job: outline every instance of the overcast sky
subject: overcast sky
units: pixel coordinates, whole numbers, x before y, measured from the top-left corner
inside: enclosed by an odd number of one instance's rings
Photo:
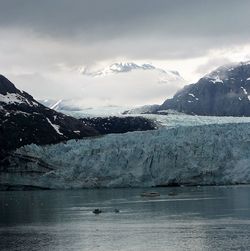
[[[204,74],[220,65],[233,61],[244,61],[250,59],[250,0],[244,0],[133,0],[44,0],[40,1],[32,0],[0,0],[0,73],[5,75],[13,81],[17,86],[29,92],[37,98],[81,98],[87,100],[103,100],[107,97],[108,102],[113,103],[118,101],[136,104],[149,103],[153,100],[157,102],[162,102],[163,96],[158,96],[159,91],[154,92],[154,83],[148,83],[142,73],[134,79],[129,76],[130,85],[125,82],[129,80],[120,77],[109,79],[109,77],[99,80],[90,80],[80,74],[79,68],[96,69],[104,67],[114,62],[124,62],[151,63],[164,69],[177,70],[191,84]],[[145,88],[145,95],[131,95],[131,85],[139,92],[136,88],[140,85],[140,92],[143,92],[143,82],[151,88]],[[170,96],[180,87],[175,83],[166,90],[166,97]],[[121,93],[116,94],[113,90],[114,85],[119,86]],[[133,96],[133,100],[128,98]]]

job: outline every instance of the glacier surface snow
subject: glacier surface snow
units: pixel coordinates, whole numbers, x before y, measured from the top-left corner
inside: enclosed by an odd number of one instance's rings
[[[221,119],[215,124],[209,124],[209,118],[202,118],[189,116],[193,123],[181,124],[174,122],[155,131],[137,132],[122,134],[116,134],[95,138],[75,141],[71,140],[65,143],[47,146],[28,145],[16,150],[17,155],[34,157],[39,160],[30,162],[16,161],[19,170],[31,170],[32,175],[27,173],[24,175],[10,174],[1,176],[1,183],[9,183],[21,185],[31,185],[43,187],[60,189],[94,187],[143,187],[178,184],[199,185],[217,185],[250,183],[250,124],[248,120],[243,118],[238,120],[227,118]],[[41,169],[40,162],[49,164],[52,169]],[[241,123],[229,123],[233,121]],[[178,115],[175,120],[179,121]],[[164,116],[165,118],[170,119],[168,116]],[[38,171],[36,176],[34,171]],[[223,121],[223,124],[218,124]]]

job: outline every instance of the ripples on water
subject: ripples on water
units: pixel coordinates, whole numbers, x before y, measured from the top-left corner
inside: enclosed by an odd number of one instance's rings
[[[151,189],[159,192],[162,196],[155,198],[143,198],[139,196],[146,189],[112,189],[65,191],[36,191],[0,192],[0,250],[83,250],[96,251],[125,250],[141,250],[145,251],[158,250],[250,250],[250,186],[231,186],[229,187],[195,187],[163,188]],[[99,207],[104,211],[99,215],[93,215],[92,210]],[[115,208],[119,209],[121,213],[114,213]],[[171,191],[178,195],[171,196]]]

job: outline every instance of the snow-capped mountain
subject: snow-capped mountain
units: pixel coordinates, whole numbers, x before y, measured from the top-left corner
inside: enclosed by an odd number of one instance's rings
[[[76,119],[57,112],[44,106],[38,102],[31,96],[27,93],[19,90],[8,79],[1,75],[0,76],[0,159],[5,152],[14,149],[23,145],[32,143],[41,144],[57,143],[58,142],[70,139],[79,139],[88,136],[98,135],[97,131],[87,126],[83,125],[83,123]]]
[[[105,76],[107,75],[120,73],[129,72],[135,70],[152,70],[156,69],[153,65],[147,64],[145,64],[139,65],[132,62],[129,62],[125,63],[115,63],[110,65],[103,69],[97,71],[89,72],[81,72],[84,74],[95,77],[101,76]]]
[[[71,88],[71,84],[64,88],[68,88],[74,89],[74,95],[58,95],[58,98],[54,99],[38,100],[44,105],[58,111],[82,111],[88,113],[88,110],[97,110],[91,108],[103,108],[101,109],[111,113],[108,115],[117,115],[129,109],[148,103],[158,103],[163,102],[166,97],[170,97],[179,89],[185,85],[185,81],[178,72],[165,70],[158,68],[151,64],[119,63],[115,63],[103,69],[96,71],[85,70],[81,71],[81,79],[74,83],[74,88]]]
[[[180,76],[179,72],[176,71],[166,70],[159,68],[158,68],[151,64],[138,64],[131,62],[121,62],[119,63],[114,63],[102,69],[95,71],[89,71],[85,69],[81,71],[81,73],[87,76],[96,77],[103,77],[116,74],[127,73],[140,70],[143,71],[152,71],[158,73],[158,82],[161,83],[177,82],[177,81],[181,82],[185,82],[185,80]]]
[[[244,63],[238,63],[222,66],[201,78],[196,84],[187,85],[180,91],[175,94],[173,98],[165,101],[158,109],[158,111],[171,109],[189,114],[219,116],[250,116],[250,62],[246,62]]]

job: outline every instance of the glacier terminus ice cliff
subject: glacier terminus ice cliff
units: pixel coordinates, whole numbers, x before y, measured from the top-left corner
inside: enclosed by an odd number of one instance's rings
[[[239,123],[229,123],[230,119],[225,123],[216,123],[212,122],[204,124],[200,123],[194,126],[187,125],[165,126],[155,131],[137,132],[132,132],[124,134],[112,134],[99,137],[80,140],[72,140],[54,145],[38,146],[34,144],[25,146],[18,149],[10,156],[8,167],[2,167],[0,178],[1,188],[16,187],[34,187],[50,189],[72,189],[102,187],[141,187],[183,185],[222,185],[250,183],[250,126],[249,119],[245,118],[247,123],[242,123],[243,117]],[[199,117],[189,117],[198,121]]]

